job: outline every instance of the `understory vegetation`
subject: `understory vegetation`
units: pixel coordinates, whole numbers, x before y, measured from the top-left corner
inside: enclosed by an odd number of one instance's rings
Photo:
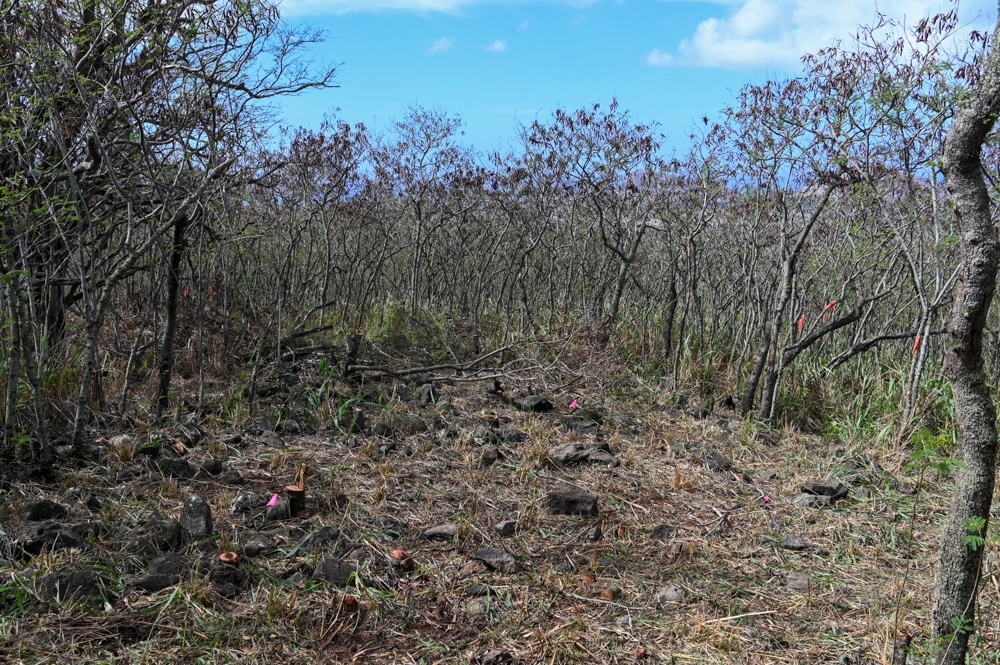
[[[496,653],[531,662],[771,662],[787,651],[796,662],[889,663],[912,634],[912,663],[934,652],[925,619],[932,592],[937,523],[946,507],[956,436],[951,388],[940,372],[960,261],[957,224],[942,173],[941,149],[956,109],[980,77],[987,36],[960,37],[954,12],[904,28],[888,20],[804,59],[802,76],[747,86],[719,117],[698,119],[682,152],[617,104],[556,111],[522,128],[516,150],[486,155],[463,143],[461,119],[441,109],[413,107],[382,131],[329,117],[322,128],[271,132],[274,99],[335,83],[335,71],[312,65],[307,48],[320,37],[286,25],[269,1],[32,0],[0,3],[0,405],[4,538],[24,542],[13,507],[45,494],[82,486],[101,499],[89,552],[40,552],[26,570],[9,544],[0,589],[0,658],[33,662],[148,662],[348,662],[463,662]],[[267,536],[271,553],[222,601],[212,571],[140,598],[129,585],[145,553],[129,545],[158,509],[177,512],[189,492],[199,492],[219,515],[214,552],[238,550],[265,526],[263,505],[242,522],[231,509],[240,491],[205,474],[175,478],[154,459],[222,459],[260,497],[294,482],[306,483],[313,520]],[[517,520],[518,579],[494,585],[478,614],[463,594],[485,569],[467,570],[470,551],[495,541],[491,520]],[[330,521],[364,554],[349,592],[288,571],[322,558],[303,538]],[[38,590],[53,569],[103,567],[107,609],[67,606]],[[601,495],[601,518],[555,522],[540,509],[543,493],[569,484]],[[826,508],[805,519],[792,503],[798,485],[829,476],[854,482],[851,508]],[[985,571],[973,663],[998,663],[998,577]],[[606,441],[618,465],[569,471],[551,462],[551,443]],[[512,407],[523,395],[547,395],[557,414],[586,419],[593,431]],[[476,427],[521,431],[486,465]],[[1000,374],[1000,325],[992,314],[983,355],[991,386]],[[444,545],[423,543],[419,528],[454,521],[460,530]],[[988,185],[1000,182],[1000,145],[991,135],[982,157]],[[655,599],[667,582],[677,586],[683,617]],[[806,586],[785,588],[786,575],[803,566],[812,572]],[[386,535],[389,515],[414,528]],[[418,563],[401,572],[396,547]],[[781,549],[790,533],[813,544]],[[707,469],[718,450],[730,466]]]

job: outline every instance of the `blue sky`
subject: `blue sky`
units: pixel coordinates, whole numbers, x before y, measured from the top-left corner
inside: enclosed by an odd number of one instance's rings
[[[308,93],[282,103],[286,123],[316,128],[327,112],[351,123],[362,122],[381,132],[413,105],[438,108],[463,118],[466,143],[484,151],[509,148],[517,139],[518,125],[549,118],[556,107],[574,109],[615,98],[641,122],[659,122],[669,144],[683,148],[694,122],[704,114],[714,119],[745,83],[797,74],[799,57],[841,39],[848,40],[860,24],[874,22],[876,11],[909,24],[949,4],[943,0],[714,0],[282,0],[281,8],[286,20],[326,31],[326,42],[312,50],[316,58],[326,63],[339,63],[336,89]],[[965,0],[959,10],[964,24],[982,29],[990,27],[997,5],[989,0]]]

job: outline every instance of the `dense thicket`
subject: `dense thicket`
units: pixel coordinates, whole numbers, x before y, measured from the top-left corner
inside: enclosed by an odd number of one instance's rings
[[[872,355],[897,372],[904,422],[921,407],[921,376],[938,362],[937,345],[957,270],[955,233],[938,161],[944,134],[986,40],[975,34],[965,57],[944,54],[956,25],[954,15],[938,16],[907,33],[888,23],[862,32],[850,48],[837,45],[805,59],[801,77],[746,87],[719,119],[703,118],[684,152],[673,154],[656,126],[638,123],[619,106],[561,110],[522,129],[518,150],[485,156],[462,144],[460,120],[436,109],[412,108],[382,134],[332,118],[318,131],[302,129],[268,137],[266,99],[330,82],[331,70],[312,71],[298,59],[311,37],[288,29],[266,2],[5,2],[0,19],[0,180],[3,380],[4,452],[46,460],[53,431],[79,445],[96,421],[171,409],[171,376],[180,363],[186,376],[199,376],[198,409],[215,409],[205,398],[206,370],[230,372],[238,391],[254,384],[259,366],[319,337],[420,316],[448,317],[474,354],[489,343],[587,326],[598,343],[611,346],[643,371],[701,392],[733,391],[744,410],[772,423],[815,413],[827,373],[862,368]],[[996,175],[995,152],[987,151],[988,176]]]

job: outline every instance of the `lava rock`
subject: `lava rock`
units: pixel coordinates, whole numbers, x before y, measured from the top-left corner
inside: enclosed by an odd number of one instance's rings
[[[71,529],[56,521],[45,521],[33,526],[26,531],[23,548],[24,552],[32,556],[37,555],[44,551],[54,551],[66,548],[76,548],[85,546],[85,542],[81,536]]]
[[[565,466],[577,465],[587,463],[596,463],[616,466],[620,461],[611,453],[610,448],[607,444],[591,444],[579,442],[570,442],[559,445],[550,451],[550,459],[557,464]]]
[[[21,514],[22,520],[39,522],[47,520],[54,520],[62,518],[68,515],[69,510],[66,506],[51,500],[44,499],[27,502],[22,509]]]
[[[665,524],[661,524],[654,527],[651,531],[651,537],[660,540],[670,540],[675,534],[677,530],[673,527]]]
[[[88,571],[76,571],[50,572],[41,577],[38,583],[38,594],[43,600],[60,604],[71,602],[100,605],[112,599],[112,595],[108,592],[104,581],[96,575]]]
[[[730,470],[733,466],[732,462],[725,454],[720,451],[714,449],[707,452],[704,457],[704,462],[707,468],[713,472],[725,472]]]
[[[181,531],[179,521],[177,520],[165,517],[157,513],[152,516],[142,529],[143,536],[159,550],[164,551],[173,549],[180,544]]]
[[[478,447],[493,445],[501,441],[494,430],[484,425],[478,425],[472,431],[469,438],[471,444]]]
[[[491,466],[501,459],[503,456],[502,452],[497,448],[493,447],[490,447],[483,450],[480,460],[480,464],[481,468],[487,468]]]
[[[782,538],[782,544],[783,548],[792,551],[801,551],[809,549],[810,547],[809,543],[802,538],[798,536],[786,534]]]
[[[260,509],[265,507],[267,502],[265,497],[256,493],[248,491],[241,491],[233,501],[231,509],[232,513],[237,514],[245,513]]]
[[[273,522],[291,519],[291,504],[287,498],[280,498],[275,505],[267,507],[265,518],[265,522]]]
[[[810,481],[803,484],[802,488],[802,492],[814,495],[830,497],[831,502],[847,497],[849,490],[848,486],[838,481]]]
[[[672,586],[664,588],[657,592],[656,597],[656,602],[658,606],[663,606],[675,603],[681,603],[684,599],[684,592],[679,586]]]
[[[453,523],[446,523],[426,529],[423,533],[423,538],[430,540],[453,540],[458,534],[458,526]]]
[[[554,514],[597,516],[599,511],[597,495],[582,491],[568,490],[570,491],[554,491],[547,494],[544,501],[550,512]]]
[[[227,468],[219,477],[219,482],[232,485],[242,484],[243,480],[242,476],[238,470],[233,468]]]
[[[219,474],[223,471],[223,466],[222,461],[214,458],[204,461],[201,465],[201,470],[208,474],[208,475],[215,476]]]
[[[312,532],[309,538],[310,545],[315,549],[325,549],[331,547],[337,542],[341,535],[341,531],[337,526],[322,526]]]
[[[255,538],[246,542],[243,547],[243,554],[249,558],[255,558],[265,553],[269,548],[268,543],[262,539]]]
[[[492,570],[500,572],[508,572],[514,570],[518,567],[515,557],[507,551],[489,547],[485,547],[476,551],[472,556],[472,558],[481,562]]]
[[[792,502],[795,506],[803,508],[818,508],[832,504],[832,498],[827,496],[803,493],[797,496]]]
[[[805,590],[809,589],[811,582],[808,574],[803,571],[793,571],[786,576],[786,585],[790,588],[798,590]]]
[[[213,533],[213,523],[210,506],[200,497],[192,494],[185,502],[182,509],[180,520],[181,538],[183,542],[197,542],[211,537]]]
[[[131,582],[130,586],[143,590],[155,592],[178,584],[183,576],[190,570],[192,564],[189,560],[175,553],[170,553],[152,560],[149,564],[144,574]]]
[[[399,538],[406,533],[408,527],[406,523],[395,518],[386,516],[375,519],[375,526],[390,538]]]
[[[184,459],[170,459],[163,461],[160,465],[160,470],[165,476],[181,480],[187,480],[193,478],[196,474],[196,469],[191,463]]]
[[[356,563],[333,558],[327,558],[320,561],[312,574],[313,577],[338,586],[346,586],[354,582],[357,575],[357,567]]]
[[[512,536],[515,534],[517,527],[516,521],[512,520],[504,520],[494,525],[494,530],[500,535],[506,537]]]
[[[276,448],[280,448],[284,447],[284,443],[280,435],[276,432],[272,430],[267,429],[262,431],[259,438],[261,443],[267,447]]]
[[[523,411],[538,413],[551,411],[555,408],[552,403],[547,397],[540,395],[528,395],[514,400],[514,406]]]

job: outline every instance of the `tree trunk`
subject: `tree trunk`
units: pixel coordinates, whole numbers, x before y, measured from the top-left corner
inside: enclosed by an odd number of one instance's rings
[[[969,640],[975,625],[975,606],[984,546],[965,540],[970,535],[986,536],[995,480],[997,443],[996,412],[983,371],[982,350],[985,325],[995,290],[1000,248],[990,212],[990,201],[982,173],[981,148],[1000,111],[1000,54],[995,47],[1000,36],[1000,18],[991,41],[993,46],[985,61],[982,78],[966,103],[958,111],[944,143],[943,162],[947,186],[953,199],[960,232],[961,268],[949,324],[944,371],[952,384],[959,449],[963,467],[958,470],[953,499],[942,536],[933,621],[934,636],[940,641],[939,665],[960,665],[966,662]]]
[[[180,216],[175,224],[171,249],[171,255],[166,287],[166,298],[167,316],[163,344],[160,355],[159,370],[159,378],[155,405],[157,418],[161,417],[169,405],[169,391],[172,374],[174,355],[173,351],[177,327],[177,317],[181,262],[185,248],[184,236],[187,225],[187,216]]]

